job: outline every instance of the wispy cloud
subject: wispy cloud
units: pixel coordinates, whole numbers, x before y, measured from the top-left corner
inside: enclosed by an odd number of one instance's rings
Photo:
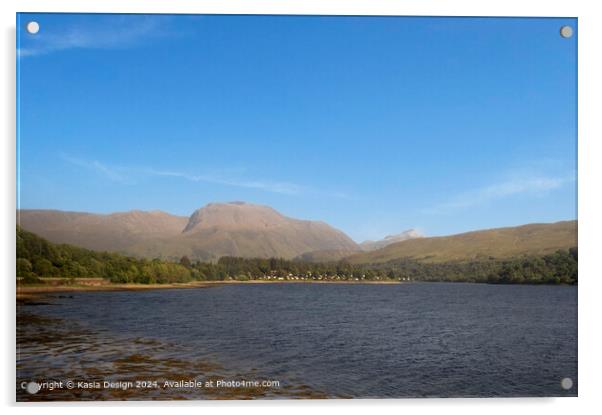
[[[486,186],[458,194],[442,203],[422,210],[423,213],[432,214],[441,214],[450,213],[457,210],[483,205],[489,202],[502,199],[521,194],[528,194],[536,196],[544,195],[565,185],[575,181],[575,177],[571,175],[559,176],[561,177],[539,176],[516,177]]]
[[[94,172],[112,181],[123,183],[131,183],[132,181],[116,168],[110,167],[96,160],[86,160],[61,154],[61,158],[65,161],[76,166],[81,167]]]
[[[201,182],[226,185],[229,186],[256,189],[276,193],[292,195],[297,195],[309,190],[304,186],[287,182],[270,181],[262,180],[244,180],[225,177],[215,174],[193,175],[185,173],[172,171],[160,171],[151,169],[147,169],[143,172],[153,176],[173,177],[182,178],[194,182]]]
[[[160,170],[143,167],[128,167],[108,165],[97,160],[88,160],[63,154],[60,155],[63,160],[71,164],[93,172],[108,180],[124,184],[135,184],[138,180],[150,177],[165,177],[178,178],[192,182],[199,182],[250,189],[254,189],[267,192],[289,195],[317,194],[328,195],[338,198],[346,197],[344,193],[330,192],[320,192],[310,187],[290,182],[235,177],[221,172],[214,172],[202,174],[190,174],[185,172],[169,170]]]
[[[59,51],[71,49],[121,49],[133,47],[148,39],[172,35],[175,33],[169,29],[170,16],[144,16],[128,15],[126,16],[97,16],[93,19],[85,18],[59,28],[53,27],[46,27],[42,21],[40,30],[37,35],[28,36],[23,39],[22,47],[17,50],[18,57],[25,57],[43,55]]]

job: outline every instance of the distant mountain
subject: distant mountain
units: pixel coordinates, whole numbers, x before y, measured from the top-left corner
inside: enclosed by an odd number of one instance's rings
[[[339,249],[319,250],[307,252],[294,258],[295,260],[307,262],[312,262],[316,263],[321,262],[335,262],[364,251],[371,251],[379,249],[394,243],[410,239],[423,237],[419,232],[413,229],[409,229],[399,234],[386,236],[384,239],[376,241],[367,240],[359,244],[356,248],[351,250],[347,249],[343,250]]]
[[[163,212],[141,212],[137,211],[108,215],[69,212],[24,210],[20,212],[20,226],[54,242],[72,244],[95,250],[111,250],[148,258],[178,259],[184,255],[194,260],[215,260],[222,256],[261,257],[279,257],[290,259],[307,252],[327,250],[359,251],[358,245],[345,234],[323,222],[293,219],[285,216],[270,207],[238,202],[225,203],[211,203],[196,211],[188,218],[170,215]]]
[[[194,212],[189,219],[182,233],[176,237],[148,241],[131,246],[129,250],[132,254],[150,257],[158,256],[166,258],[174,258],[183,255],[202,260],[213,260],[223,256],[260,257],[264,258],[275,257],[291,259],[306,252],[324,250],[340,250],[353,251],[359,249],[356,243],[343,233],[323,222],[293,219],[285,216],[270,207],[239,202],[230,203],[212,203]]]
[[[424,236],[414,229],[410,229],[403,232],[399,234],[386,236],[384,239],[376,241],[367,240],[359,244],[363,251],[371,251],[383,248],[394,243],[403,241],[411,239],[420,238]]]
[[[188,221],[187,217],[173,215],[160,211],[152,211],[148,212],[136,210],[109,214],[98,214],[52,210],[19,210],[17,214],[17,224],[29,231],[37,234],[55,243],[65,243],[99,251],[110,251],[121,252],[126,251],[131,245],[158,238],[164,238],[179,235]]]
[[[566,249],[577,246],[577,221],[564,221],[550,224],[530,224],[521,226],[501,228],[477,231],[442,237],[427,237],[412,239],[395,243],[374,251],[356,254],[346,258],[347,262],[358,264],[374,264],[403,259],[410,259],[429,263],[470,260],[492,257],[497,258],[507,258],[524,255],[542,255],[552,253],[560,249]]]

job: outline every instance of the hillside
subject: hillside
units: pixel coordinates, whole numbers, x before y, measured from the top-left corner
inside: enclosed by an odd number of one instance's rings
[[[188,268],[180,264],[153,260],[137,259],[114,253],[98,252],[66,244],[55,244],[17,226],[16,233],[16,277],[22,279],[22,283],[41,283],[40,278],[102,278],[113,282],[130,283],[164,283],[185,282],[200,278],[200,272]]]
[[[78,212],[69,212],[54,210],[19,210],[17,214],[17,224],[23,228],[55,243],[65,243],[89,249],[100,251],[106,251],[125,252],[129,246],[143,241],[174,236],[180,234],[189,218],[169,214],[161,211],[152,211],[148,212],[136,210],[109,214],[97,214]]]
[[[354,264],[375,264],[404,259],[428,263],[439,263],[451,261],[465,261],[491,257],[500,259],[526,255],[543,255],[553,253],[560,249],[566,249],[577,246],[577,221],[565,221],[549,224],[531,224],[520,226],[477,231],[442,237],[429,237],[412,239],[392,244],[376,251],[361,253],[349,257],[345,260]]]
[[[94,250],[119,252],[140,257],[178,259],[185,255],[194,260],[216,260],[222,256],[257,257],[261,258],[278,257],[291,259],[307,252],[327,250],[359,251],[357,244],[342,232],[323,222],[293,219],[285,216],[270,207],[239,202],[225,203],[211,203],[197,210],[188,218],[157,211],[150,212],[134,211],[104,215],[86,213],[45,210],[23,210],[18,213],[18,224],[27,230],[35,233],[55,243],[66,243]]]

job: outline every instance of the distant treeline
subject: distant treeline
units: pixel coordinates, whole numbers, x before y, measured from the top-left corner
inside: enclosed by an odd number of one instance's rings
[[[504,284],[576,284],[578,280],[578,251],[575,247],[567,250],[559,250],[552,254],[537,256],[526,256],[507,259],[498,259],[492,258],[469,261],[458,261],[439,263],[427,263],[408,260],[392,261],[384,264],[372,265],[383,270],[394,270],[395,275],[403,275],[413,280],[432,281],[481,282]]]
[[[509,260],[483,259],[467,262],[425,263],[409,260],[394,261],[384,264],[354,265],[343,261],[328,263],[314,263],[273,258],[269,259],[226,257],[220,258],[217,263],[193,262],[184,255],[178,263],[156,259],[152,260],[129,257],[120,254],[98,252],[63,244],[53,244],[34,234],[17,227],[17,277],[28,283],[38,282],[40,278],[50,277],[69,278],[103,278],[118,283],[157,283],[188,282],[194,280],[248,280],[253,279],[276,280],[387,280],[487,282],[492,283],[577,284],[577,248],[548,255],[523,257]]]

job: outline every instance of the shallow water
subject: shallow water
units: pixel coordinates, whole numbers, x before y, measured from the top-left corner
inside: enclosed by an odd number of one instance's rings
[[[17,396],[19,400],[74,399],[159,399],[375,397],[577,396],[577,288],[572,286],[523,286],[447,283],[385,285],[335,284],[266,284],[226,285],[200,289],[182,289],[130,292],[85,292],[47,298],[48,304],[18,306]],[[202,388],[54,389],[30,395],[20,388],[21,382],[68,379],[155,380],[204,379],[278,380],[278,387],[208,389]],[[568,391],[561,387],[562,378],[572,378],[573,386]]]

